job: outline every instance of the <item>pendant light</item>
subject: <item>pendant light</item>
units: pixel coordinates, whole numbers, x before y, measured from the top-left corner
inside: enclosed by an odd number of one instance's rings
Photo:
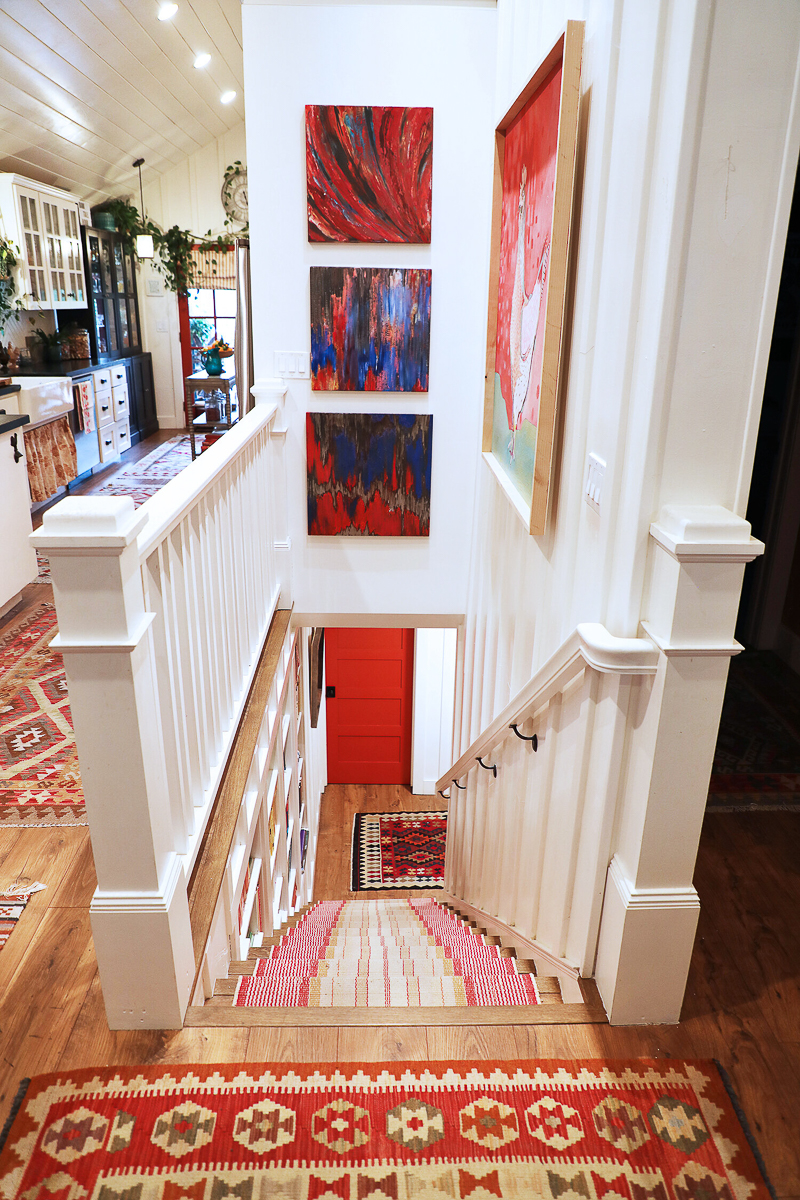
[[[136,238],[136,254],[139,259],[152,259],[154,256],[154,244],[152,235],[148,234],[139,234]],[[142,225],[145,220],[141,168],[145,161],[142,157],[134,161],[133,166],[138,169],[140,189],[141,215]]]

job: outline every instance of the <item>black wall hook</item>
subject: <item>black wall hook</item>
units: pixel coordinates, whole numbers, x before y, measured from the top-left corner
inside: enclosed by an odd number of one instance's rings
[[[466,790],[466,785],[461,785],[456,781],[458,780],[453,779],[452,782],[459,790]]]
[[[10,438],[10,442],[13,452],[13,459],[15,463],[19,462],[24,456],[18,447],[18,437],[17,433],[13,433]]]
[[[439,789],[438,794],[443,798],[447,800],[450,798],[442,789]]]
[[[485,764],[480,756],[478,756],[477,761],[482,768],[486,770],[492,771],[494,778],[498,777],[497,776],[497,765],[489,765]]]
[[[532,743],[534,752],[538,750],[538,736],[536,733],[531,737],[523,735],[519,732],[517,724],[513,723],[509,726],[519,739],[525,741]]]

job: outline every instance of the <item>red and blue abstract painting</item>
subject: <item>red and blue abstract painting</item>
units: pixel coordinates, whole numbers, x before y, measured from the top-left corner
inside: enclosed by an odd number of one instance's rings
[[[430,269],[310,267],[311,328],[311,372],[312,390],[367,391],[427,391],[430,347],[431,273]]]
[[[431,243],[433,108],[338,106],[308,105],[306,109],[308,236],[310,242],[360,242]]]
[[[338,414],[311,412],[306,418],[308,533],[314,535],[430,536],[432,442],[432,416],[428,414]]]

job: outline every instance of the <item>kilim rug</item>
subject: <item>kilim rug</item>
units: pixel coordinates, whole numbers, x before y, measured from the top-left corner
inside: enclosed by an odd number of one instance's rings
[[[0,1195],[6,1200],[367,1200],[486,1200],[492,1198],[571,1200],[769,1200],[767,1188],[715,1067],[710,1062],[673,1060],[545,1061],[360,1064],[243,1064],[96,1068],[35,1077],[30,1083],[0,1158]]]
[[[28,885],[18,885],[7,888],[0,892],[0,950],[2,950],[20,918],[31,896],[38,891],[44,890],[46,886],[38,882],[32,882]]]
[[[353,827],[351,874],[351,891],[405,888],[442,888],[444,884],[444,870],[447,818],[446,812],[356,814]]]
[[[85,824],[85,809],[62,657],[48,647],[57,630],[55,607],[45,602],[0,640],[0,828],[12,825]]]
[[[800,678],[773,653],[748,651],[731,660],[707,802],[707,811],[749,811],[800,810]]]
[[[383,1008],[535,1005],[540,1002],[534,976],[517,972],[516,959],[502,956],[498,946],[488,944],[467,925],[431,898],[329,901],[316,903],[264,958],[259,958],[251,976],[240,976],[234,997],[234,1006],[268,1007]]]
[[[116,472],[111,480],[97,490],[96,495],[131,496],[136,507],[154,495],[167,483],[192,462],[189,437],[181,436],[161,444],[144,457]]]

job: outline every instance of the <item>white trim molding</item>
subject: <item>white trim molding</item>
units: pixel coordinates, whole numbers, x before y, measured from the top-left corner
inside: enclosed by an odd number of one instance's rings
[[[699,898],[693,887],[635,887],[616,855],[609,866],[598,950],[596,981],[611,1024],[673,1024],[679,1021],[686,981],[683,966],[690,959],[700,908]]]
[[[747,521],[721,506],[679,505],[666,505],[662,509],[657,520],[650,524],[650,534],[657,543],[680,563],[746,563],[764,553],[764,543],[751,536],[751,526]]]

